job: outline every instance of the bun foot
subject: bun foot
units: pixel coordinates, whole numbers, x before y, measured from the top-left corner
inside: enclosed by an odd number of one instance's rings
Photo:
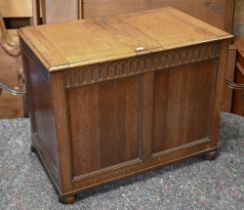
[[[216,150],[209,152],[204,155],[206,156],[204,156],[206,160],[212,161],[216,159],[218,155],[218,151]]]
[[[60,202],[67,205],[72,204],[76,203],[75,202],[75,196],[69,196],[67,197],[59,197],[59,202]]]
[[[37,153],[37,152],[36,148],[32,145],[31,145],[30,149],[32,153]]]

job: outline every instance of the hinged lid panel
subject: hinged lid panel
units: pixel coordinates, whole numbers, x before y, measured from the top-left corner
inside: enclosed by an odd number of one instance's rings
[[[166,50],[207,42],[224,39],[233,37],[229,34],[175,9],[167,7],[159,9],[125,15],[106,17],[100,19],[90,20],[83,20],[50,25],[34,26],[21,29],[20,34],[22,38],[44,64],[49,71],[61,70],[66,68],[80,66],[124,58],[152,52]]]

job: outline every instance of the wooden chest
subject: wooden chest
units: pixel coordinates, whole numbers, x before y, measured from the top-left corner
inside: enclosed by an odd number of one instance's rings
[[[216,156],[222,92],[224,81],[224,74],[227,57],[227,50],[231,35],[172,8],[162,8],[143,12],[93,20],[86,20],[34,27],[29,27],[21,29],[20,33],[24,64],[27,78],[27,85],[30,102],[30,112],[32,128],[32,148],[36,150],[54,185],[63,203],[74,203],[74,195],[89,188],[126,177],[196,155],[207,154],[210,159]]]

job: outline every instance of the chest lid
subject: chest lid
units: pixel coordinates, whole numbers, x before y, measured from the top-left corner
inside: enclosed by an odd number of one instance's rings
[[[97,63],[100,63],[144,54],[187,46],[202,43],[231,38],[232,35],[175,9],[168,7],[125,15],[106,17],[90,20],[82,20],[56,24],[26,27],[20,30],[20,36],[24,41],[33,51],[49,71],[54,71]]]

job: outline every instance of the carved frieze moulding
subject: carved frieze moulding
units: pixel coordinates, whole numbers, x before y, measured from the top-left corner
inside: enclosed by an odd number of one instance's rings
[[[67,71],[65,74],[65,87],[66,89],[78,87],[98,82],[131,76],[140,74],[149,71],[154,71],[161,70],[173,67],[202,61],[212,59],[219,57],[220,53],[220,43],[211,43],[208,44],[190,47],[175,50],[165,51],[144,55],[140,55],[132,58],[114,61],[102,64],[96,64],[88,66],[82,67]]]

